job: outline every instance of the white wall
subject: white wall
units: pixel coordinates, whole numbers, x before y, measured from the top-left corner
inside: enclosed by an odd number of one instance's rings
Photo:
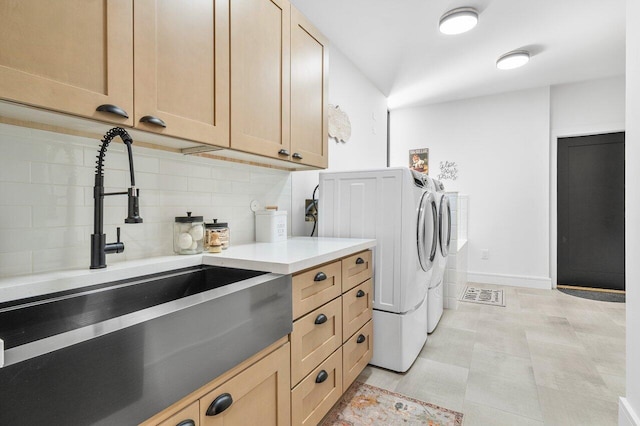
[[[93,176],[99,140],[59,134],[0,124],[0,277],[73,268],[88,268],[90,261],[89,239],[93,229]],[[291,173],[283,171],[147,149],[134,145],[133,149],[137,188],[142,192],[140,197],[142,224],[125,224],[127,198],[123,196],[106,197],[104,221],[108,242],[115,241],[115,228],[120,225],[125,246],[124,253],[107,255],[107,265],[124,260],[172,254],[172,229],[175,216],[184,216],[187,210],[202,216],[210,223],[213,217],[229,223],[232,245],[254,241],[254,216],[248,205],[253,198],[264,204],[276,204],[288,211],[291,205]],[[122,191],[129,186],[128,164],[125,147],[118,139],[109,146],[105,161],[105,181],[107,191]]]
[[[512,284],[549,287],[549,116],[550,88],[535,89],[413,108],[391,111],[390,129],[391,141],[390,162],[392,166],[406,166],[408,162],[408,149],[430,148],[430,175],[437,178],[440,160],[457,162],[459,172],[457,181],[444,181],[447,190],[469,194],[468,253],[469,280],[500,283],[506,279]],[[489,249],[489,260],[481,260],[481,249]]]
[[[350,140],[345,143],[329,138],[329,165],[328,170],[333,171],[386,167],[387,114],[386,97],[336,48],[331,45],[329,60],[329,103],[337,105],[349,115],[352,131]],[[304,199],[311,199],[313,190],[318,183],[318,171],[307,171],[303,172],[294,172],[292,178],[292,235],[309,235],[313,227],[313,222],[304,222]]]
[[[551,108],[550,173],[550,215],[551,219],[550,238],[551,279],[554,286],[557,281],[557,139],[563,137],[577,136],[581,135],[625,131],[625,75],[614,77],[561,85],[551,86]]]
[[[626,179],[627,184],[626,189],[626,276],[627,332],[626,336],[627,346],[626,398],[621,398],[620,425],[640,425],[640,363],[640,338],[640,285],[640,262],[640,196],[637,185],[640,181],[640,166],[637,161],[640,157],[640,28],[637,24],[640,20],[640,2],[636,0],[627,0],[626,75]],[[634,422],[630,421],[630,414],[635,416]]]

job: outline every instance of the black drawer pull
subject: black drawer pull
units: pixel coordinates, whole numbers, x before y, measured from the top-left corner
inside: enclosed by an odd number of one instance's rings
[[[326,315],[322,314],[320,314],[316,317],[315,322],[316,326],[317,325],[325,323],[327,320],[327,319]]]
[[[166,124],[162,119],[153,116],[147,115],[148,116],[143,116],[139,121],[143,123],[146,123],[161,127],[166,128]]]
[[[233,402],[232,396],[228,393],[224,393],[215,398],[214,400],[208,408],[206,412],[206,416],[214,416],[220,414],[231,406]]]
[[[314,281],[322,281],[327,279],[326,273],[320,272],[316,274],[314,278]]]
[[[328,373],[324,370],[321,370],[318,374],[315,380],[316,383],[321,383],[325,381],[328,377]]]
[[[280,149],[278,152],[279,155],[284,155],[288,156],[290,155],[288,150],[284,149]]]
[[[182,421],[175,426],[195,426],[195,424],[194,420],[190,419]]]
[[[126,111],[119,107],[111,104],[104,104],[97,107],[96,111],[109,113],[114,114],[120,116],[124,118],[129,118],[128,114]]]
[[[355,297],[360,298],[365,296],[365,292],[362,290],[358,290]]]
[[[359,344],[364,342],[366,339],[364,335],[362,334],[360,334],[357,338],[356,342]]]
[[[301,159],[299,160],[303,159],[302,155],[301,155],[298,153],[294,153],[292,156],[292,158],[297,159]]]
[[[364,264],[365,260],[360,257],[357,258],[355,263],[358,264]]]

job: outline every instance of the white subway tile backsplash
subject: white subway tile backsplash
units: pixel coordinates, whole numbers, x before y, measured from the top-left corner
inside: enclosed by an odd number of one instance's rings
[[[31,259],[32,253],[31,251],[0,253],[0,276],[4,277],[28,274],[32,272],[32,263]]]
[[[93,191],[95,162],[100,140],[70,136],[0,124],[0,239],[0,277],[73,268],[86,268],[89,264],[89,239],[93,229]],[[255,218],[249,207],[251,200],[256,199],[263,205],[276,205],[282,210],[291,211],[291,172],[137,147],[134,140],[133,147],[137,186],[140,190],[140,215],[145,221],[141,224],[124,224],[127,208],[127,196],[109,196],[104,199],[104,231],[109,242],[115,241],[116,227],[120,226],[125,247],[125,253],[108,255],[107,263],[112,264],[125,260],[172,254],[173,225],[175,216],[184,216],[188,210],[203,217],[207,223],[214,218],[229,223],[232,244],[250,243],[255,240]],[[121,192],[130,186],[128,158],[125,146],[117,139],[109,146],[105,159],[105,192]]]

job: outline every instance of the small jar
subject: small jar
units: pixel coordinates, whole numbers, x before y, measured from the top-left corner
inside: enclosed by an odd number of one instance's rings
[[[229,247],[230,241],[230,233],[228,223],[218,223],[218,219],[213,219],[213,223],[205,223],[205,246],[208,250],[216,244],[220,244],[223,250],[225,250]],[[215,241],[218,239],[219,243]]]
[[[191,212],[187,212],[187,216],[183,217],[175,217],[173,245],[175,254],[195,254],[202,253],[204,244],[204,225],[203,216],[191,216]]]

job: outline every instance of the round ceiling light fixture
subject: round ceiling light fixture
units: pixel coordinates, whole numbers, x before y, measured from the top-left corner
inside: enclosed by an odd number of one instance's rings
[[[530,58],[530,53],[525,50],[516,50],[507,53],[499,57],[496,63],[497,68],[503,70],[508,70],[517,68],[522,66],[528,63]]]
[[[469,7],[461,7],[448,11],[440,18],[439,25],[440,32],[444,34],[451,35],[460,34],[468,31],[472,29],[477,25],[478,19],[478,13],[476,9]]]

